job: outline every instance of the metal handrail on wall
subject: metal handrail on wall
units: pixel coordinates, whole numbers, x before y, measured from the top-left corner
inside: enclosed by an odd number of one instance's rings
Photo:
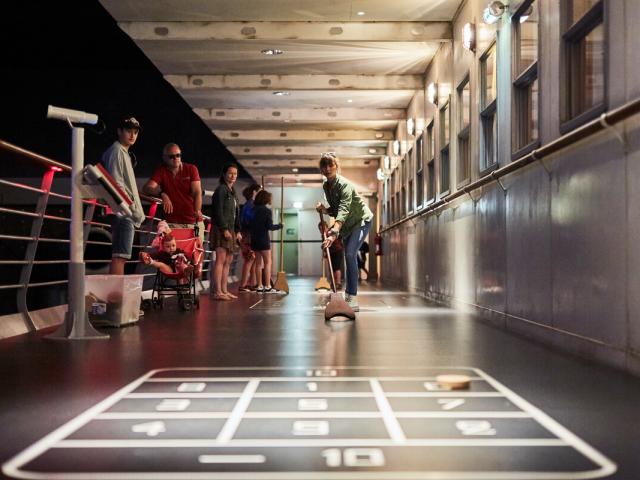
[[[389,231],[409,220],[426,215],[445,206],[457,198],[495,181],[505,190],[500,182],[500,178],[521,169],[534,162],[540,161],[566,147],[605,129],[612,128],[616,124],[640,112],[640,97],[600,116],[551,142],[532,151],[505,166],[495,170],[411,215],[407,216],[380,229],[380,234]],[[616,135],[624,142],[617,130]]]
[[[0,140],[0,151],[17,155],[36,164],[44,169],[39,188],[11,181],[0,179],[0,186],[3,186],[37,194],[36,208],[34,212],[5,207],[0,207],[0,213],[18,217],[32,219],[29,235],[0,234],[0,240],[26,242],[27,245],[23,259],[8,258],[0,258],[0,266],[19,265],[21,269],[18,283],[4,284],[0,285],[0,290],[16,289],[17,313],[20,313],[28,330],[33,331],[36,327],[27,307],[27,293],[29,288],[67,284],[69,279],[64,279],[41,282],[31,282],[34,265],[70,264],[70,259],[42,260],[35,260],[39,242],[70,244],[69,238],[53,238],[41,236],[45,220],[53,222],[71,222],[71,218],[46,214],[50,196],[70,202],[71,196],[50,191],[55,173],[70,175],[71,171],[70,166],[22,148],[7,142]],[[86,199],[82,201],[85,206],[83,229],[84,247],[91,245],[111,246],[111,242],[88,240],[92,227],[98,227],[107,231],[112,227],[108,224],[94,221],[95,207],[107,208],[107,206],[92,199]],[[154,223],[162,220],[154,216],[162,200],[158,198],[142,194],[140,198],[150,205],[145,222],[136,232],[149,240],[155,233]],[[85,260],[86,263],[104,264],[110,262],[110,258]],[[205,264],[210,262],[211,250],[205,249]],[[135,244],[133,248],[144,248],[149,245]],[[125,263],[140,263],[139,260],[130,260]],[[148,273],[143,276],[154,276],[156,273]],[[204,268],[202,272],[208,272],[209,268]],[[208,245],[207,238],[204,245]],[[205,216],[205,220],[211,220]]]

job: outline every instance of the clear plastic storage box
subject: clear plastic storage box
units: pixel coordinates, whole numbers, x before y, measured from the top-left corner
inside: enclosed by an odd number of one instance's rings
[[[137,322],[139,318],[141,294],[144,275],[87,275],[85,279],[85,306],[89,313],[89,317],[93,324],[99,326],[110,326],[117,327]]]

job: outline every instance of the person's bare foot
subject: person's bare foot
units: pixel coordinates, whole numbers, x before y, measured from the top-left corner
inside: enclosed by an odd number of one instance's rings
[[[229,292],[224,292],[222,293],[232,299],[237,299],[238,297],[236,295],[232,294]]]
[[[213,300],[220,301],[229,301],[233,299],[229,297],[223,293],[218,293],[213,295]]]

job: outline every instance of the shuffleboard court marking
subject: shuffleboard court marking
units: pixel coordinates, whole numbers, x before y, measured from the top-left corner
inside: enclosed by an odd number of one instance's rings
[[[468,479],[472,480],[577,479],[600,478],[616,472],[616,465],[599,452],[508,388],[481,370],[468,367],[344,367],[303,367],[244,367],[236,368],[210,367],[162,369],[149,372],[76,417],[3,464],[2,472],[15,478],[48,479],[161,479],[178,478],[211,479],[320,479]],[[24,466],[49,450],[62,452],[80,449],[100,451],[104,449],[151,448],[168,449],[168,456],[177,448],[212,448],[221,452],[196,456],[193,460],[203,465],[248,464],[264,465],[270,461],[268,457],[254,452],[238,453],[237,448],[266,449],[325,448],[323,455],[335,465],[376,467],[384,468],[386,454],[381,448],[429,447],[484,448],[572,448],[595,465],[596,469],[569,471],[446,471],[430,470],[358,471],[340,470],[270,471],[246,469],[242,471],[140,471],[52,472],[21,470]],[[436,391],[385,391],[382,382],[424,382],[431,379],[431,375],[384,376],[384,371],[439,371],[450,373],[466,370],[475,374],[474,381],[489,384],[495,391],[440,392]],[[299,402],[303,400],[328,400],[339,398],[374,398],[379,412],[314,411],[310,412],[252,412],[246,410],[253,399],[295,398]],[[233,438],[243,419],[284,419],[305,422],[299,431],[306,432],[308,428],[316,438]],[[261,381],[274,381],[272,376],[261,376],[262,372],[281,372],[277,381],[287,382],[330,381],[337,387],[343,381],[368,381],[372,391],[288,392],[256,393]],[[162,439],[164,419],[214,418],[227,419],[217,439]],[[70,436],[92,421],[139,420],[149,419],[155,421],[133,425],[139,431],[155,438],[131,439],[74,439]],[[400,438],[393,424],[402,429],[397,419],[452,419],[462,438]],[[389,438],[331,438],[331,424],[320,418],[333,419],[383,418]],[[497,438],[492,418],[535,422],[557,438]],[[180,411],[138,412],[105,412],[122,399],[159,399],[166,404],[180,407]],[[182,409],[186,401],[200,398],[236,398],[232,412],[192,412]],[[503,398],[522,411],[455,411],[467,401],[475,398]],[[435,397],[442,411],[394,411],[387,398],[418,399]],[[203,393],[200,378],[212,378],[211,384],[228,381],[232,378],[245,384],[243,392],[234,394],[216,393],[211,396]],[[185,386],[182,392],[160,392],[157,396],[133,392],[146,382],[150,384],[171,378]],[[221,377],[196,377],[197,372],[221,372]],[[228,372],[248,372],[248,376],[224,377]],[[370,374],[350,377],[349,373],[368,370]],[[296,371],[306,373],[307,377],[287,376]],[[154,377],[172,372],[171,377]]]
[[[370,382],[372,389],[375,395],[376,402],[379,409],[382,414],[385,425],[392,440],[397,443],[402,443],[406,441],[406,437],[389,403],[379,382],[375,379],[371,379]]]
[[[253,309],[262,302],[263,302],[263,299],[261,299],[259,300],[255,303],[249,307],[249,309]]]
[[[225,419],[229,417],[229,413],[219,412],[185,412],[167,413],[137,412],[133,413],[125,412],[107,412],[96,416],[95,419],[102,420],[149,419]],[[304,412],[246,412],[243,417],[247,419],[288,418],[385,418],[381,413],[371,412],[334,411],[330,412],[309,410]],[[393,413],[398,418],[532,418],[532,415],[526,412],[499,412],[485,411],[477,412],[473,411],[457,412],[438,412],[404,411]]]
[[[266,457],[263,455],[202,455],[198,457],[199,462],[205,464],[218,464],[222,463],[226,464],[233,463],[239,463],[243,464],[252,463],[263,463],[266,461]]]
[[[217,443],[226,443],[230,441],[238,427],[254,393],[257,390],[260,380],[250,380],[228,419],[217,438]]]

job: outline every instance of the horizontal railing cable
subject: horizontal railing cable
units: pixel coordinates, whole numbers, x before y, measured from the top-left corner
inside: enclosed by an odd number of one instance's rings
[[[70,244],[69,238],[52,238],[61,233],[58,227],[52,227],[54,235],[41,236],[43,221],[54,222],[71,222],[71,218],[47,213],[45,209],[53,207],[47,202],[51,198],[67,201],[72,201],[72,196],[50,191],[55,174],[68,175],[72,172],[70,166],[11,144],[0,139],[0,152],[10,152],[44,167],[40,187],[0,178],[0,185],[18,190],[35,194],[35,211],[7,206],[0,207],[0,213],[8,218],[15,217],[15,225],[25,225],[20,218],[30,219],[31,223],[31,235],[22,235],[17,232],[8,232],[0,233],[0,240],[22,242],[26,245],[26,252],[23,259],[0,259],[0,265],[9,267],[14,266],[21,270],[18,281],[10,284],[0,285],[0,290],[17,290],[18,312],[23,314],[28,329],[36,329],[35,324],[31,318],[26,300],[27,289],[69,284],[67,277],[44,281],[30,282],[33,266],[43,267],[59,265],[69,265],[72,261],[67,258],[40,260],[35,259],[38,242],[49,243]],[[154,225],[163,219],[155,217],[158,205],[162,204],[162,199],[140,193],[141,200],[152,204],[145,216],[145,222],[140,228],[136,228],[140,241],[133,245],[133,249],[149,249],[150,240],[157,235]],[[92,216],[96,207],[107,209],[107,205],[94,199],[82,199],[86,206],[83,223],[85,227],[85,246],[112,246],[111,241],[88,240],[87,235],[96,232],[95,226],[109,234],[111,227],[108,223],[93,220]],[[110,258],[84,259],[84,264],[105,266],[112,262]],[[203,266],[208,266],[212,261],[212,250],[206,249]],[[135,257],[124,262],[128,264],[140,265],[141,261]],[[152,277],[156,275],[156,271],[149,273],[137,273],[145,277]],[[202,268],[203,278],[210,272],[210,268]],[[13,220],[5,220],[5,226],[12,226]],[[205,221],[210,221],[210,216],[203,216]],[[205,246],[210,245],[209,240],[205,240]]]

